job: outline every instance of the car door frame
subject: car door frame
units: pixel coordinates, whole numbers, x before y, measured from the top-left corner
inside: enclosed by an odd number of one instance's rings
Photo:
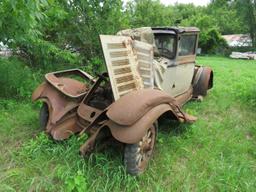
[[[185,32],[187,33],[182,33],[178,34],[177,50],[175,62],[176,70],[175,89],[175,97],[183,94],[189,91],[192,87],[192,82],[194,73],[194,69],[196,62],[195,63],[196,56],[196,52],[198,47],[199,33],[200,32]],[[194,53],[193,54],[183,55],[181,56],[179,55],[180,51],[180,45],[182,36],[187,36],[190,35],[195,35],[196,37],[194,49]]]

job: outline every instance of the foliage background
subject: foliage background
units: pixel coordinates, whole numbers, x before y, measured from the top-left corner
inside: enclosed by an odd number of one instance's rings
[[[56,143],[38,131],[37,114],[40,106],[30,103],[31,93],[42,80],[44,73],[51,71],[79,67],[92,74],[102,70],[103,63],[101,50],[98,37],[99,34],[114,34],[119,30],[127,28],[146,26],[169,26],[178,24],[182,26],[196,26],[201,29],[200,46],[206,55],[213,54],[226,54],[230,52],[220,34],[230,34],[249,33],[252,37],[255,49],[256,0],[212,0],[207,7],[195,6],[191,4],[178,4],[167,6],[161,4],[159,0],[138,0],[130,1],[125,5],[119,0],[74,0],[70,1],[56,0],[0,0],[0,42],[9,47],[13,52],[13,56],[6,58],[0,57],[0,187],[0,191],[91,191],[96,189],[100,191],[240,191],[255,191],[256,158],[255,147],[256,124],[255,119],[255,76],[255,61],[237,61],[216,57],[199,57],[199,64],[206,64],[212,67],[216,75],[215,86],[208,99],[201,104],[191,103],[184,109],[194,115],[202,117],[194,126],[178,125],[174,129],[169,123],[162,127],[170,128],[170,132],[165,131],[158,135],[156,155],[153,160],[148,171],[141,178],[136,179],[126,174],[121,162],[121,153],[111,148],[103,153],[96,153],[84,161],[77,153],[78,148],[85,138],[72,137],[70,140]]]
[[[227,0],[213,0],[207,7],[195,6],[192,4],[179,4],[166,6],[161,4],[159,0],[138,0],[130,1],[125,5],[119,0],[100,0],[82,1],[40,0],[36,1],[30,0],[2,0],[0,3],[0,40],[9,46],[20,50],[26,58],[33,65],[53,65],[54,62],[59,63],[78,63],[71,55],[66,52],[77,53],[83,58],[79,58],[87,63],[91,58],[99,56],[100,52],[98,37],[99,34],[113,34],[122,29],[131,27],[152,26],[167,26],[176,25],[178,20],[181,26],[198,26],[202,31],[203,43],[212,36],[208,32],[214,30],[219,33],[223,34],[242,33],[250,33],[254,39],[255,17],[255,2],[249,0],[243,1],[237,0],[233,1]],[[45,61],[40,60],[48,60],[46,56],[50,56],[53,60]],[[248,9],[252,10],[251,15],[248,15]],[[37,55],[45,55],[44,59]],[[209,50],[205,48],[205,53]]]
[[[254,0],[212,0],[208,6],[195,6],[192,4],[178,4],[166,6],[162,4],[159,0],[139,0],[129,1],[125,4],[120,0],[95,0],[85,1],[75,0],[71,1],[53,0],[2,0],[0,3],[0,42],[12,49],[14,53],[15,59],[1,59],[0,67],[1,73],[9,72],[1,78],[0,90],[4,90],[0,96],[6,98],[10,97],[19,98],[23,98],[29,95],[28,93],[32,91],[32,83],[26,83],[20,79],[31,79],[31,82],[37,82],[35,76],[29,73],[38,74],[38,77],[45,72],[76,67],[81,67],[92,73],[98,72],[103,61],[101,49],[98,37],[99,34],[114,34],[121,29],[145,26],[195,26],[201,28],[201,33],[199,45],[202,49],[204,54],[216,54],[225,55],[230,53],[226,43],[220,34],[229,34],[250,33],[255,46],[256,14],[256,5]],[[13,80],[14,76],[17,77],[16,81]]]

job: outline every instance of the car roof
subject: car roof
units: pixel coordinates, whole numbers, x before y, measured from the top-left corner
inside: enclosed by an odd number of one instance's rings
[[[199,28],[195,27],[170,27],[166,26],[168,27],[152,27],[152,30],[155,32],[170,32],[172,31],[176,33],[176,34],[189,33],[198,33],[200,32]]]
[[[194,27],[142,27],[138,28],[135,28],[122,30],[118,32],[117,31],[117,35],[125,36],[129,36],[136,40],[144,42],[155,45],[154,34],[164,34],[162,33],[168,34],[172,34],[174,35],[186,33],[199,33],[200,30],[198,28]]]

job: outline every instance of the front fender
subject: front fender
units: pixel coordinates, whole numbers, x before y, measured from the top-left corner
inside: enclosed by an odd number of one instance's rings
[[[173,110],[169,104],[162,104],[153,108],[149,111],[140,119],[132,125],[128,126],[126,125],[122,125],[118,124],[113,121],[109,120],[106,124],[109,128],[111,132],[113,137],[117,140],[123,143],[132,144],[139,142],[144,135],[148,128],[163,114],[167,112],[169,112],[170,117],[173,118],[174,113]]]
[[[161,104],[172,104],[174,108],[180,109],[178,108],[180,107],[176,104],[176,100],[167,94],[162,91],[154,89],[140,89],[142,90],[133,91],[125,95],[109,106],[107,113],[108,118],[112,120],[114,122],[118,124],[128,126],[132,125],[137,121],[142,118],[145,114],[153,108]]]

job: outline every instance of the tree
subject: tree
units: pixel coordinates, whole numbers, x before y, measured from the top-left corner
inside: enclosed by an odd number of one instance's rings
[[[57,28],[55,32],[57,35],[60,42],[66,42],[64,46],[69,48],[78,52],[86,58],[85,60],[91,58],[100,54],[101,52],[98,36],[101,34],[112,34],[123,28],[127,27],[124,15],[122,11],[122,0],[100,0],[82,1],[78,0],[68,1],[63,1],[59,0],[65,12],[69,15],[63,19],[61,23],[60,28]],[[62,32],[59,32],[61,28]]]
[[[43,0],[33,1],[35,0],[22,0],[16,1],[2,0],[0,3],[0,41],[11,46],[20,42],[26,41],[27,38],[36,38],[41,35],[38,29],[38,23],[44,19],[44,16],[42,12],[43,8],[48,5],[47,1]]]
[[[166,20],[166,12],[164,11],[166,7],[162,4],[161,4],[159,0],[133,0],[135,1],[130,1],[127,3],[126,10],[126,14],[128,14],[130,21],[130,25],[133,27],[154,26],[156,26],[169,25],[168,20]]]
[[[208,6],[205,13],[206,14],[210,16],[214,19],[219,30],[222,34],[234,34],[245,33],[247,32],[246,28],[241,27],[243,24],[243,20],[241,16],[236,8],[235,2],[232,0],[212,0],[210,4]]]
[[[242,17],[243,19],[243,23],[246,25],[242,25],[242,27],[247,28],[250,34],[252,41],[253,46],[256,47],[256,1],[254,0],[236,0],[236,7],[239,13]]]

